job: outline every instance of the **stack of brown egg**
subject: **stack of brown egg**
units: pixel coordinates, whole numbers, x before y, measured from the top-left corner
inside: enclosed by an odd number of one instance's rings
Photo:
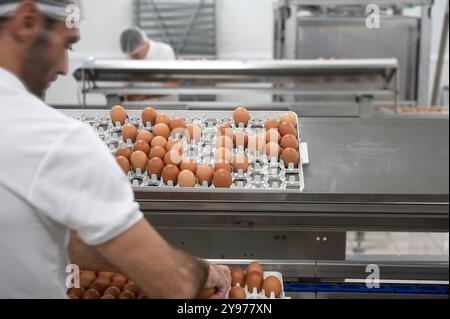
[[[122,274],[109,272],[82,271],[80,274],[80,288],[72,288],[68,290],[68,296],[72,299],[146,299],[146,296],[141,291],[138,286]]]
[[[266,140],[265,153],[270,158],[274,157],[278,159],[279,157],[283,162],[287,168],[291,162],[296,168],[300,160],[298,135],[297,126],[297,117],[292,111],[284,114],[278,119],[267,119],[264,126],[266,131]]]
[[[255,291],[259,294],[263,289],[266,297],[270,297],[273,291],[275,298],[279,298],[281,296],[282,286],[277,277],[273,276],[267,276],[264,280],[264,271],[261,265],[257,263],[252,263],[248,266],[246,271],[239,267],[233,268],[231,271],[232,284],[231,282],[232,287],[229,293],[229,299],[246,299],[246,293],[245,288],[250,295]]]
[[[197,164],[191,159],[182,157],[183,149],[181,140],[168,138],[174,135],[179,134],[186,137],[189,141],[195,141],[200,139],[202,133],[200,127],[194,124],[186,125],[184,119],[172,119],[167,115],[163,113],[157,113],[154,109],[149,107],[143,110],[141,115],[142,123],[145,125],[152,124],[152,132],[146,129],[138,130],[134,124],[124,122],[128,117],[126,110],[121,106],[116,106],[111,109],[110,115],[112,123],[120,123],[122,126],[122,137],[125,142],[131,141],[133,144],[131,149],[125,146],[118,147],[115,155],[118,162],[126,174],[132,169],[135,170],[139,169],[142,173],[146,171],[150,177],[154,175],[163,180],[166,184],[170,181],[175,185],[177,184],[182,187],[194,187],[199,180],[200,182],[212,180],[212,176],[203,167],[197,175]]]

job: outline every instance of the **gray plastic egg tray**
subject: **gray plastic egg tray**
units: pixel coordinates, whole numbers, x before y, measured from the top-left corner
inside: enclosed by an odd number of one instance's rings
[[[250,111],[250,120],[246,128],[242,125],[236,128],[233,118],[233,111],[160,111],[173,119],[180,118],[185,120],[186,125],[195,123],[201,128],[202,136],[200,140],[195,142],[190,142],[180,134],[173,133],[169,140],[179,138],[183,144],[183,158],[193,158],[199,166],[205,164],[214,166],[217,134],[218,127],[224,124],[229,124],[234,132],[239,130],[247,132],[249,139],[252,135],[259,134],[265,138],[264,121],[270,118],[278,118],[285,112],[269,111]],[[305,189],[303,172],[301,148],[299,146],[300,160],[296,168],[292,163],[287,168],[281,159],[269,158],[264,154],[253,153],[241,146],[233,149],[233,154],[246,154],[250,164],[247,172],[240,171],[231,173],[233,182],[230,189],[239,190],[255,189],[266,190],[292,190],[301,192]],[[99,136],[109,148],[113,155],[120,146],[132,147],[132,140],[124,141],[121,135],[121,123],[112,124],[107,110],[81,110],[79,111],[65,111],[64,113],[90,125],[95,129]],[[180,188],[169,180],[167,184],[155,175],[151,176],[137,169],[128,173],[128,177],[133,187],[141,187]],[[133,123],[138,129],[153,130],[151,123],[142,123],[141,116],[141,111],[128,111],[128,118],[127,123]],[[199,184],[195,188],[213,189],[215,185]],[[301,144],[300,133],[301,129],[297,121],[298,140]]]

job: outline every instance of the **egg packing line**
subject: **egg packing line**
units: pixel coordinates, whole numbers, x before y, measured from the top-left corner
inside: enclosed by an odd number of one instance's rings
[[[187,126],[193,124],[200,128],[201,134],[199,138],[191,138],[185,134],[186,130],[180,131],[175,130],[171,132],[168,142],[179,141],[182,159],[191,159],[198,165],[208,165],[212,167],[216,164],[218,155],[218,146],[220,136],[218,132],[220,127],[227,127],[226,135],[232,140],[229,154],[248,158],[248,169],[242,169],[232,170],[232,180],[231,189],[265,189],[274,191],[281,190],[295,190],[303,192],[305,187],[303,175],[303,162],[301,142],[298,128],[296,137],[298,142],[299,164],[290,163],[286,166],[283,160],[275,156],[269,158],[264,150],[266,143],[266,131],[263,123],[272,116],[281,112],[270,112],[265,116],[256,112],[250,112],[250,118],[246,127],[241,122],[237,127],[232,117],[232,112],[205,111],[200,114],[191,115],[181,111],[168,111],[164,113],[174,118],[182,118]],[[98,113],[89,115],[81,114],[75,117],[79,120],[88,124],[93,127],[99,136],[109,148],[110,152],[114,155],[119,147],[125,147],[131,150],[134,142],[130,139],[124,140],[122,136],[122,129],[125,124],[133,124],[137,129],[152,132],[155,126],[148,122],[144,124],[139,115],[131,112],[123,125],[118,122],[112,123],[107,113],[98,111]],[[141,187],[181,188],[176,181],[169,180],[166,182],[156,174],[149,175],[145,169],[136,168],[129,171],[127,176],[133,187]],[[228,133],[245,133],[249,140],[256,139],[253,151],[241,141],[238,146],[234,145],[232,135]],[[197,182],[194,188],[207,189],[215,188],[214,184],[202,183]],[[299,127],[297,118],[297,128]]]

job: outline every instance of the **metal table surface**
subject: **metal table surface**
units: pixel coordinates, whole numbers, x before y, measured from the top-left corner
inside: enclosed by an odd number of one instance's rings
[[[158,189],[151,191],[136,189],[136,196],[143,210],[159,228],[171,228],[176,225],[178,229],[251,230],[272,231],[276,230],[293,231],[309,230],[320,231],[426,231],[447,232],[448,228],[449,132],[448,119],[314,119],[300,119],[300,135],[308,144],[310,164],[304,167],[305,181],[305,192],[266,192],[262,191],[232,192],[228,190],[209,192],[182,190],[168,192]]]
[[[449,117],[441,119],[300,119],[300,133],[304,141],[308,143],[310,163],[305,169],[305,183],[307,187],[306,191],[312,193],[401,194],[449,194]]]

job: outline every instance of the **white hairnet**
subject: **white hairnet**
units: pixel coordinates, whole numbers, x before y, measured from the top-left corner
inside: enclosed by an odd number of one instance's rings
[[[83,13],[81,0],[34,0],[41,13],[47,16],[52,19],[57,20],[65,21],[72,12],[68,8],[69,5],[74,5],[78,7],[80,15],[80,20],[83,16]],[[15,12],[21,1],[19,0],[0,0],[0,18],[13,16]]]
[[[120,43],[122,51],[126,54],[130,55],[138,49],[139,47],[143,42],[148,41],[148,38],[145,32],[139,28],[137,27],[133,27],[135,28],[130,28],[123,31],[121,36]]]

